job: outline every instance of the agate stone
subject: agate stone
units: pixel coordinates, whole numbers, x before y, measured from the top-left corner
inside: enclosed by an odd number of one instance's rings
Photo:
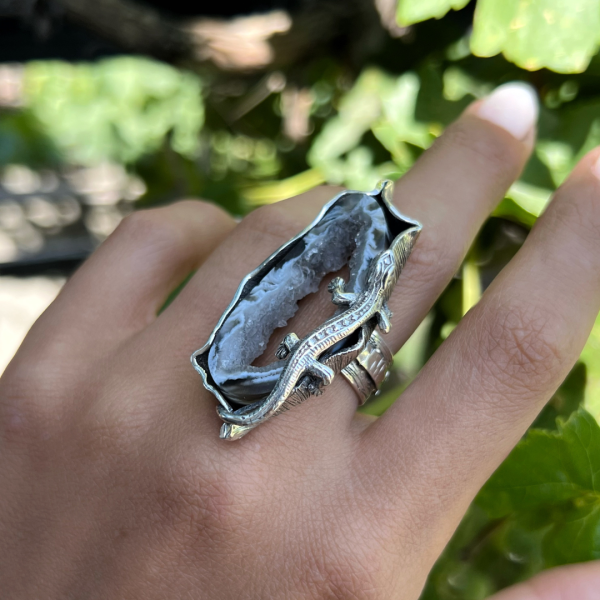
[[[207,344],[191,357],[196,369],[202,374],[206,385],[225,406],[249,404],[267,396],[276,384],[285,362],[276,360],[265,366],[257,367],[252,364],[264,351],[271,336],[276,329],[285,326],[297,311],[299,301],[309,294],[317,291],[322,280],[326,274],[338,271],[347,264],[350,272],[346,290],[359,294],[364,289],[368,267],[373,258],[388,248],[392,239],[413,224],[412,220],[405,219],[394,210],[386,194],[390,193],[391,185],[388,181],[372,193],[350,192],[343,193],[329,203],[311,226],[283,246],[243,281],[229,308],[224,314]]]

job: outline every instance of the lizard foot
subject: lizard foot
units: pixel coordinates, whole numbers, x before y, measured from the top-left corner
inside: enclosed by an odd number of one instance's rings
[[[286,335],[278,347],[275,353],[276,357],[281,360],[286,358],[295,348],[300,341],[298,337],[295,333],[291,333]]]
[[[332,303],[338,306],[348,306],[352,304],[356,297],[354,293],[345,292],[345,283],[342,277],[337,277],[332,279],[328,286],[328,290],[332,295]]]

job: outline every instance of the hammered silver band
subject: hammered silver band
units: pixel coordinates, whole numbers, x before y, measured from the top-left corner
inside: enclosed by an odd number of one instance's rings
[[[356,359],[346,366],[341,372],[354,390],[358,398],[359,405],[363,405],[371,396],[377,393],[381,385],[386,378],[393,361],[393,356],[391,351],[380,334],[375,329],[369,339],[364,350],[358,355]]]

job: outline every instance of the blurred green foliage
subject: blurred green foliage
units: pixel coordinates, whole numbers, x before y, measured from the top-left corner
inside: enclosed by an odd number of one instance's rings
[[[438,599],[477,600],[516,581],[525,579],[545,568],[600,558],[598,535],[600,528],[600,428],[594,418],[583,409],[578,409],[566,421],[559,420],[556,432],[533,428],[513,451],[483,488],[432,573],[423,594],[423,600]]]
[[[595,54],[600,38],[600,0],[478,0],[472,31],[470,19],[448,11],[466,6],[467,0],[399,0],[398,22],[411,27],[402,38],[389,41],[369,63],[354,70],[333,57],[319,58],[292,73],[280,74],[288,83],[277,88],[268,85],[268,77],[221,77],[209,72],[192,73],[141,58],[126,57],[79,65],[56,62],[36,62],[25,66],[23,108],[0,113],[0,161],[35,166],[85,165],[118,161],[144,179],[148,190],[140,204],[165,203],[183,195],[203,195],[241,216],[258,205],[280,200],[325,182],[369,190],[382,177],[400,178],[470,102],[485,95],[499,84],[513,80],[528,81],[541,95],[539,138],[529,164],[480,233],[464,265],[418,330],[396,357],[396,368],[386,391],[363,409],[380,415],[401,393],[506,263],[512,258],[554,191],[583,154],[600,143],[600,61]],[[600,318],[577,365],[540,415],[530,431],[480,493],[430,577],[422,598],[476,600],[549,566],[600,557],[600,430],[594,418],[600,418]],[[301,88],[308,99],[304,112],[294,112],[286,95]],[[305,132],[294,137],[285,131],[290,119],[305,120]]]
[[[140,58],[122,57],[103,61],[94,65],[75,65],[62,62],[33,62],[26,67],[23,87],[33,116],[40,124],[45,134],[54,141],[66,160],[81,164],[92,164],[107,160],[128,163],[132,163],[144,155],[156,151],[168,135],[172,150],[186,157],[195,157],[200,150],[199,136],[204,120],[202,89],[199,78],[164,64]]]

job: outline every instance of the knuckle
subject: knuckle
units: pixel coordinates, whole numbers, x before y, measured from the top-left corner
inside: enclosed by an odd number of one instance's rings
[[[556,374],[562,372],[564,364],[568,361],[564,349],[559,342],[561,338],[558,329],[558,321],[556,317],[544,309],[534,305],[523,305],[514,303],[506,305],[495,304],[489,307],[480,318],[477,330],[478,343],[472,348],[478,352],[478,356],[472,357],[480,371],[484,371],[484,378],[489,378],[493,386],[516,390],[521,394],[529,392],[535,395],[545,391],[550,382],[556,380]]]
[[[3,377],[0,383],[0,422],[2,430],[2,439],[9,443],[29,443],[42,442],[51,438],[61,429],[64,416],[65,394],[61,382],[61,369],[60,365],[34,364],[29,361],[11,365],[10,372]]]
[[[223,473],[224,469],[214,468],[205,464],[201,466],[195,465],[188,459],[175,459],[168,462],[153,479],[154,483],[148,495],[151,502],[150,512],[155,515],[155,519],[166,529],[178,545],[192,556],[201,557],[207,553],[216,554],[226,552],[245,528],[249,514],[242,500],[243,490],[229,477]]]
[[[182,232],[176,224],[164,214],[164,209],[149,209],[134,212],[123,219],[113,235],[116,238],[124,238],[147,251],[154,249],[161,251],[179,245],[183,240]]]

